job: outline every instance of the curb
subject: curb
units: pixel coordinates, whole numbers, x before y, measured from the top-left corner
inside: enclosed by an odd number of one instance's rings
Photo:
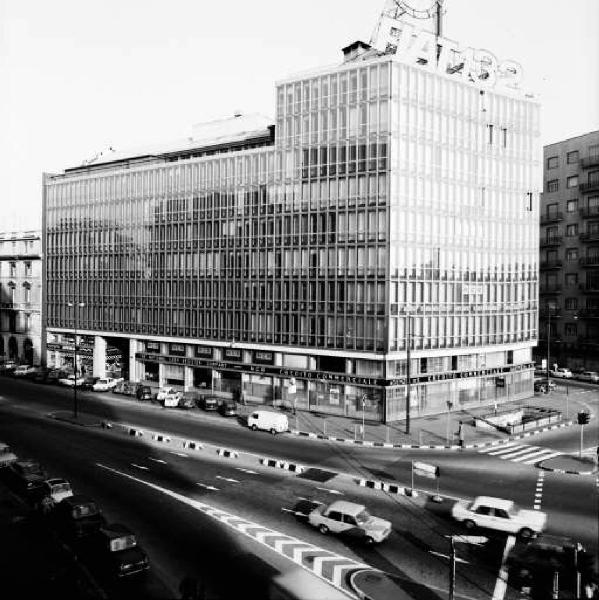
[[[549,467],[540,465],[537,467],[544,471],[553,472],[563,474],[578,475],[582,475],[586,476],[595,474],[597,471],[597,469],[594,469],[586,471],[575,471]]]
[[[306,468],[302,465],[296,464],[281,460],[269,458],[260,458],[260,464],[270,467],[275,468],[280,468],[289,471],[299,473],[303,473]]]

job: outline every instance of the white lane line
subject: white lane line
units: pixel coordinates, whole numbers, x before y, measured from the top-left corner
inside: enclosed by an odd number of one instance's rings
[[[178,452],[170,451],[171,454],[181,457],[183,457],[187,458],[188,456],[188,454]]]
[[[131,463],[131,467],[132,466],[139,469],[148,471],[149,469],[149,467],[144,466],[133,463]]]
[[[503,445],[499,448],[497,447],[499,446],[493,446],[486,448],[481,449],[477,452],[482,453],[490,453],[499,449],[501,450],[515,446],[517,444],[514,442]]]
[[[339,495],[343,495],[343,492],[341,492],[337,490],[327,488],[319,487],[317,485],[316,489],[320,490],[333,494]]]
[[[553,450],[546,448],[539,448],[533,451],[532,450],[524,455],[513,459],[513,462],[522,462],[528,459],[532,459],[534,457],[539,457],[545,454],[549,454],[553,452]]]
[[[501,566],[498,575],[493,593],[492,600],[502,600],[504,599],[507,587],[508,573],[505,566],[506,560],[509,553],[515,544],[516,538],[511,534],[507,539],[502,558]]]
[[[526,448],[500,456],[500,458],[505,460],[507,459],[511,460],[513,457],[517,457],[519,455],[529,455],[539,450],[539,447],[530,446],[526,447]],[[517,458],[513,460],[518,460]]]
[[[518,449],[525,448],[528,446],[526,445],[521,445],[513,446],[511,443],[510,445],[502,447],[502,448],[498,450],[496,448],[493,452],[489,452],[488,455],[494,455],[492,456],[500,455],[502,454],[511,452]]]
[[[155,462],[163,464],[167,464],[167,462],[161,459],[157,459],[152,457],[147,457],[148,460],[151,460]]]
[[[524,461],[523,460],[523,464],[532,464],[562,455],[564,453],[558,452],[554,452],[547,455],[545,455],[539,458],[539,457],[534,458],[530,460]]]
[[[209,485],[198,482],[196,482],[196,485],[212,491],[219,491],[219,488]]]
[[[242,472],[250,474],[258,474],[257,472],[250,469],[243,468],[239,467],[236,467],[236,469]]]
[[[444,558],[448,560],[450,559],[450,556],[442,553],[440,552],[429,550],[430,554]],[[461,563],[470,564],[469,562],[456,556],[454,561]]]
[[[224,477],[219,475],[216,475],[215,478],[218,479],[233,483],[240,483],[240,481],[233,478]]]

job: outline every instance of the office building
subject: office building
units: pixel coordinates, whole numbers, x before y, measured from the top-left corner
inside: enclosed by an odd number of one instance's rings
[[[43,329],[41,313],[42,301],[42,280],[41,235],[39,231],[0,233],[0,362],[12,361],[23,364],[38,365],[42,363],[44,350],[41,342]]]
[[[599,130],[544,146],[544,189],[541,202],[540,229],[540,272],[541,276],[540,295],[540,343],[535,353],[538,362],[550,356],[550,364],[599,371]],[[547,346],[547,331],[549,330],[549,353]]]
[[[277,82],[275,120],[240,116],[195,127],[187,140],[136,152],[105,155],[90,163],[43,177],[48,327],[56,335],[88,335],[94,374],[104,374],[106,349],[121,353],[125,374],[129,379],[244,394],[253,401],[294,403],[299,408],[392,421],[405,417],[408,392],[411,415],[422,415],[532,395],[532,348],[537,343],[538,193],[534,185],[540,174],[538,103],[511,83],[520,69],[513,61],[498,63],[469,49],[442,52],[439,61],[430,55],[403,56],[402,49],[420,37],[411,28],[396,21],[392,31],[384,22],[374,45],[357,42],[344,49],[341,64]],[[395,46],[387,41],[390,34],[406,36]],[[53,359],[58,362],[70,352],[57,350]]]

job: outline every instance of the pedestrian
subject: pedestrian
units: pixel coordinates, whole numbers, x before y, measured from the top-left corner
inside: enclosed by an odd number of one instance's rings
[[[460,449],[463,449],[464,445],[464,439],[463,422],[459,421],[458,435],[459,445]]]
[[[240,393],[240,402],[244,407],[246,404],[246,402],[245,391],[242,389]]]
[[[497,402],[495,401],[493,405],[494,411],[494,415],[497,415],[497,410],[498,410],[497,406]]]

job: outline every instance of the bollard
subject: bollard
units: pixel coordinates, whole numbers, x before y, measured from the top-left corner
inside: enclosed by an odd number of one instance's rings
[[[390,432],[388,424],[386,427],[386,443],[389,443],[390,441]]]
[[[421,429],[418,433],[418,435],[419,445],[422,446],[422,433]]]

